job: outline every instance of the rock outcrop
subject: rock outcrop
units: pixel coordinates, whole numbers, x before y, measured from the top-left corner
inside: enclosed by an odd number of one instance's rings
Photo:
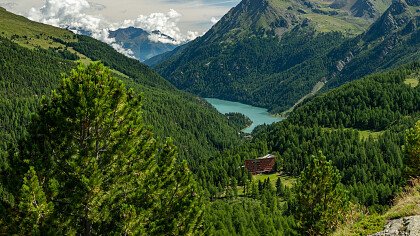
[[[420,234],[420,215],[415,215],[417,216],[411,216],[398,219],[392,220],[386,225],[384,230],[375,234],[371,235],[372,236],[419,236]]]

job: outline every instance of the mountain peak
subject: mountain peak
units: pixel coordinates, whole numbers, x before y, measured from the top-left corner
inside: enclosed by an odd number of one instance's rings
[[[234,39],[252,36],[252,35],[264,37],[271,36],[280,36],[287,30],[299,23],[298,12],[295,10],[299,8],[300,3],[287,0],[242,0],[237,6],[233,8],[214,26],[208,32],[206,36],[207,41],[213,41],[221,38],[228,39]]]

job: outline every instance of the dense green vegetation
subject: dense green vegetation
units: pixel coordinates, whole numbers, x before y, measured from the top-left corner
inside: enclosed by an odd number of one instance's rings
[[[194,233],[200,225],[200,193],[185,162],[176,162],[177,152],[170,139],[163,143],[154,139],[151,131],[145,127],[142,120],[140,97],[132,90],[128,90],[122,82],[112,77],[111,71],[96,63],[86,67],[80,66],[64,79],[58,89],[53,91],[50,98],[44,98],[38,113],[32,120],[29,136],[20,145],[18,159],[11,161],[11,168],[1,173],[4,186],[15,196],[14,200],[3,208],[6,212],[2,217],[6,224],[1,226],[3,232],[12,233],[41,235],[50,234],[146,234],[161,235],[166,234],[181,235]]]
[[[310,126],[317,125],[325,127],[349,127],[366,130],[383,130],[388,128],[396,122],[408,116],[415,116],[420,110],[420,86],[413,87],[404,83],[406,79],[418,77],[420,72],[420,63],[414,63],[396,70],[379,74],[372,75],[352,83],[347,84],[309,100],[296,109],[288,118],[292,122]]]
[[[364,86],[360,85],[366,82],[366,91],[373,89],[367,85],[373,82],[380,92],[382,88],[399,91],[406,91],[410,94],[417,89],[404,84],[405,79],[410,78],[420,70],[417,62],[388,72],[372,75],[359,81],[352,82],[347,85],[315,98],[303,104],[291,114],[290,119],[279,123],[257,127],[252,134],[252,139],[212,159],[209,165],[211,169],[203,169],[198,172],[198,180],[205,188],[211,198],[232,199],[222,203],[217,199],[218,207],[225,205],[225,210],[231,212],[228,204],[234,204],[240,200],[250,198],[262,204],[267,202],[261,194],[265,181],[257,181],[265,178],[250,178],[241,168],[244,159],[251,159],[269,153],[276,153],[279,171],[290,176],[306,176],[298,179],[298,183],[310,177],[307,166],[313,164],[320,150],[333,167],[338,170],[340,176],[339,181],[344,187],[353,206],[357,205],[361,212],[380,213],[386,210],[406,182],[406,173],[407,166],[415,167],[412,160],[417,163],[417,153],[414,158],[407,159],[407,154],[401,147],[410,143],[417,148],[416,134],[410,135],[406,142],[406,129],[412,127],[416,119],[419,108],[414,108],[402,117],[396,116],[379,132],[374,133],[366,130],[360,131],[355,123],[350,123],[346,129],[342,126],[320,127],[317,122],[309,122],[313,117],[305,117],[303,111],[311,111],[307,116],[321,117],[331,113],[339,113],[344,108],[348,109],[346,114],[355,114],[360,107],[351,105],[356,96],[351,96],[353,88],[360,88],[361,94],[365,94]],[[291,193],[289,188],[279,179],[274,189],[272,180],[270,189],[278,198],[279,213],[284,216],[289,216],[296,212],[296,198],[302,190],[296,190]],[[375,96],[366,96],[364,102],[368,104],[376,104],[377,109],[384,110],[393,103],[402,105],[399,109],[403,110],[409,108],[412,100],[416,96],[408,96],[404,103],[397,99],[389,99],[389,104],[383,103],[387,91],[386,89]],[[312,220],[313,224],[305,226],[301,224],[298,219],[294,221],[292,231],[309,233],[309,229],[316,231],[315,235],[320,235],[326,228],[331,229],[329,223],[336,227],[340,221],[326,220]],[[237,220],[229,218],[231,214],[240,214],[241,210],[237,210],[218,221],[223,223],[218,232],[225,231],[230,233],[234,224],[237,234],[241,230]],[[327,105],[331,103],[338,106],[330,106],[330,110],[323,109],[311,110],[313,104],[320,104]],[[335,95],[340,91],[348,91],[350,95],[341,101]],[[236,186],[240,186],[241,191],[238,198],[233,190]],[[308,198],[317,196],[307,193],[301,198],[306,202]],[[346,215],[345,208],[339,208],[335,212],[343,210],[342,216]],[[310,183],[316,183],[319,179],[315,177]],[[266,220],[270,222],[273,218],[268,215]],[[320,201],[313,199],[315,205]],[[409,148],[414,154],[416,149]],[[334,186],[338,186],[336,177]],[[291,202],[283,206],[284,201]],[[233,215],[238,219],[242,216]],[[256,221],[250,221],[254,226]],[[388,95],[392,97],[393,91]],[[336,216],[335,220],[341,219]]]
[[[251,125],[252,123],[252,122],[249,117],[246,116],[240,113],[228,113],[224,115],[228,118],[228,120],[229,124],[234,127],[235,127],[239,130],[241,130]]]
[[[205,216],[205,228],[208,228],[207,235],[297,235],[297,231],[293,229],[295,226],[295,222],[291,216],[283,216],[283,211],[281,210],[271,208],[258,200],[248,199],[236,199],[232,200],[217,200],[210,205],[210,209]]]
[[[182,147],[180,151],[182,158],[191,157],[191,161],[201,159],[195,157],[208,157],[220,148],[228,147],[237,141],[237,130],[229,126],[226,118],[221,115],[207,103],[192,96],[178,91],[171,86],[155,73],[150,71],[147,67],[134,60],[126,58],[105,44],[91,39],[87,42],[93,45],[97,44],[97,51],[105,52],[97,58],[98,60],[104,58],[106,62],[112,65],[110,61],[116,61],[121,60],[121,65],[113,69],[128,70],[136,81],[118,72],[119,77],[124,80],[127,85],[144,94],[145,103],[144,108],[145,112],[144,116],[146,123],[155,126],[157,135],[162,136],[172,136],[176,138],[176,144]],[[3,119],[1,119],[1,135],[3,139],[14,142],[24,134],[26,125],[31,114],[35,110],[37,102],[41,96],[48,92],[59,84],[60,74],[68,72],[70,68],[74,67],[75,63],[64,59],[58,54],[54,54],[51,50],[37,49],[32,50],[22,47],[2,37],[0,47],[1,53],[0,74],[1,80],[0,97],[2,101],[0,108]],[[192,118],[196,122],[191,122]],[[2,142],[2,146],[7,145]],[[185,132],[180,133],[181,129]]]
[[[65,61],[46,50],[42,49],[29,50],[18,45],[5,38],[0,38],[0,97],[0,112],[2,119],[0,119],[0,137],[3,147],[9,142],[15,142],[22,137],[31,114],[35,109],[37,100],[43,95],[47,93],[59,83],[61,73],[69,71],[75,64],[69,61]]]
[[[408,175],[412,177],[416,177],[420,176],[420,121],[418,121],[414,127],[409,130],[408,131],[406,135],[406,140],[405,147],[404,147],[407,155],[406,160],[405,158],[406,162],[407,169],[406,171]]]
[[[347,193],[340,182],[341,178],[338,170],[333,166],[331,162],[326,160],[325,156],[320,152],[308,165],[302,173],[294,189],[295,193],[295,197],[294,201],[291,205],[292,211],[295,216],[299,221],[299,225],[307,235],[330,235],[343,220],[347,209],[348,202]]]
[[[254,138],[254,142],[266,142],[269,151],[275,151],[280,154],[283,171],[291,175],[298,175],[311,160],[311,155],[316,155],[319,150],[340,170],[342,177],[342,182],[349,191],[352,198],[357,202],[367,206],[376,204],[385,205],[392,199],[394,193],[397,192],[402,183],[403,159],[403,154],[400,146],[403,144],[404,137],[402,132],[398,133],[387,132],[380,136],[378,140],[370,139],[364,140],[360,138],[357,131],[339,129],[330,131],[322,129],[318,127],[307,127],[291,124],[287,121],[266,127],[260,127],[256,133]]]
[[[238,140],[235,129],[229,126],[226,118],[221,115],[206,102],[196,97],[178,91],[156,73],[138,61],[124,56],[118,53],[106,44],[85,36],[77,36],[78,42],[70,43],[67,45],[95,60],[100,60],[106,65],[113,69],[123,73],[130,78],[121,77],[129,86],[144,94],[144,99],[145,121],[154,126],[158,135],[165,136],[171,136],[175,138],[177,144],[180,148],[181,155],[188,160],[193,169],[200,165],[202,160],[211,156],[219,149],[223,149],[229,147]]]

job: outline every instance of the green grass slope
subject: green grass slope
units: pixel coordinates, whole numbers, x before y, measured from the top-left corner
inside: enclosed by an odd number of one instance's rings
[[[355,209],[352,214],[348,217],[348,221],[336,230],[333,235],[336,236],[346,236],[367,235],[376,233],[382,231],[387,223],[392,220],[415,215],[420,215],[420,210],[419,206],[420,202],[420,179],[412,179],[410,186],[405,187],[404,191],[397,196],[393,201],[392,207],[382,214],[371,214],[362,209]]]

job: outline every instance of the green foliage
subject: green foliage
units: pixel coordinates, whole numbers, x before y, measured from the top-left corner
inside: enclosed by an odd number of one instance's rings
[[[67,42],[66,45],[73,48],[77,51],[88,57],[94,61],[102,61],[105,65],[122,73],[128,76],[137,82],[144,85],[148,85],[153,87],[166,88],[172,88],[172,86],[165,80],[159,77],[157,73],[151,70],[145,65],[139,62],[138,60],[127,57],[122,54],[116,52],[113,48],[106,44],[98,41],[88,36],[78,35],[76,42]]]
[[[324,187],[345,185],[352,201],[380,210],[384,210],[402,186],[403,156],[401,146],[404,142],[403,130],[413,122],[418,110],[418,87],[410,88],[403,81],[419,69],[415,63],[390,73],[374,75],[308,101],[282,123],[256,128],[251,140],[238,140],[237,131],[248,121],[237,115],[226,118],[201,99],[178,91],[156,73],[137,61],[124,57],[107,45],[85,36],[61,35],[49,27],[44,30],[40,24],[32,25],[47,34],[31,33],[35,39],[25,36],[31,25],[19,17],[10,17],[20,34],[10,36],[10,23],[2,24],[0,29],[8,29],[6,37],[13,37],[14,42],[5,38],[0,38],[0,234],[20,233],[25,234],[130,234],[173,235],[197,233],[197,226],[210,235],[243,235],[274,234],[293,235],[296,224],[287,207],[287,201],[294,198],[291,190],[279,180],[274,188],[275,178],[254,178],[242,168],[244,160],[275,152],[281,173],[293,178],[313,162],[311,156],[322,150],[329,162],[321,161],[331,171],[329,178],[333,184]],[[338,83],[334,78],[326,84],[332,87],[371,71],[393,65],[402,58],[415,58],[416,39],[410,31],[403,37],[411,43],[406,47],[395,46],[382,62],[374,60],[384,47],[367,43],[365,47],[375,49],[366,53],[372,60],[361,61],[357,54],[353,63],[340,74],[336,70],[337,63],[354,44],[354,40],[334,50],[344,39],[340,33],[318,33],[310,26],[302,26],[282,35],[280,40],[272,37],[269,22],[276,19],[273,14],[252,26],[262,27],[256,36],[240,37],[237,43],[227,40],[220,44],[204,43],[203,37],[196,40],[203,46],[194,51],[187,45],[174,52],[176,61],[169,61],[168,73],[174,71],[174,79],[189,89],[226,96],[279,111],[291,106],[296,100],[310,92],[314,84],[336,72]],[[37,105],[41,97],[59,86],[59,75],[70,71],[80,53],[109,66],[112,72],[97,64],[77,68],[48,99],[44,99],[41,106]],[[355,128],[380,129],[382,134],[376,138],[361,137]],[[407,150],[415,150],[408,143],[415,143],[416,135],[408,136]],[[159,137],[174,136],[174,141],[159,142]],[[211,202],[203,208],[201,191]],[[26,129],[32,113],[37,112],[30,129]],[[188,52],[192,57],[179,57],[179,52]],[[207,84],[206,76],[214,78],[215,84]],[[330,217],[332,213],[327,210],[318,217]],[[155,126],[156,136],[150,130],[149,125]],[[319,221],[318,229],[323,229],[324,221]],[[118,80],[113,75],[124,81],[129,90]],[[338,180],[336,167],[343,178]],[[393,45],[389,39],[385,39],[386,45]],[[184,60],[191,60],[191,65],[186,65]],[[350,70],[357,72],[353,78]]]
[[[34,118],[29,137],[22,147],[22,157],[25,163],[32,163],[42,179],[42,186],[33,176],[35,172],[30,172],[31,177],[28,189],[28,177],[24,179],[23,192],[18,205],[23,212],[34,211],[28,208],[28,191],[35,192],[38,202],[50,206],[45,202],[53,202],[55,210],[48,215],[52,223],[41,234],[55,228],[61,234],[147,234],[159,235],[166,234],[190,234],[198,228],[201,211],[200,193],[185,163],[176,162],[177,152],[170,140],[162,144],[154,139],[151,131],[144,127],[141,117],[141,104],[137,95],[131,90],[127,90],[122,82],[112,77],[111,71],[100,64],[94,63],[85,68],[81,65],[63,80],[59,88],[53,92],[50,99],[44,99],[38,115]],[[40,225],[40,214],[46,215],[52,208],[43,207],[36,211],[37,217],[31,216],[29,223]],[[39,186],[48,190],[46,199]],[[23,169],[22,164],[14,169]]]
[[[368,216],[362,217],[363,218],[356,223],[355,223],[353,232],[351,232],[355,235],[368,235],[373,234],[377,232],[383,231],[383,227],[386,222],[386,221],[383,216],[377,214],[373,214]]]
[[[405,159],[406,162],[407,174],[413,177],[418,177],[420,174],[420,121],[417,121],[417,122],[414,127],[408,130],[406,134],[405,150],[407,155]]]
[[[331,161],[327,161],[325,156],[320,152],[316,157],[314,156],[312,160],[301,174],[294,188],[295,197],[295,201],[291,204],[293,209],[291,211],[298,221],[303,233],[307,235],[327,235],[331,233],[343,219],[348,203],[347,193],[344,189],[340,182],[340,175],[338,170],[332,165]]]
[[[237,129],[237,130],[241,130],[251,125],[252,123],[252,122],[249,117],[246,116],[240,113],[228,113],[224,115],[227,117],[228,121],[229,124]]]
[[[122,65],[115,65],[115,69],[130,71],[131,78],[118,75],[123,81],[137,93],[142,93],[144,98],[143,116],[146,124],[155,126],[156,136],[173,136],[176,144],[179,148],[181,159],[188,159],[188,163],[193,170],[200,166],[220,149],[228,148],[238,141],[237,131],[229,125],[227,119],[204,101],[176,90],[155,73],[137,61],[125,58],[107,45],[92,39],[86,39],[96,52],[104,52],[104,54],[97,53],[98,59],[105,59],[115,63],[120,60]],[[0,117],[0,136],[2,141],[0,149],[6,151],[14,147],[19,139],[25,136],[27,126],[32,113],[36,111],[38,102],[42,96],[48,93],[59,85],[60,74],[69,72],[76,64],[66,60],[48,50],[38,49],[31,50],[20,46],[5,38],[1,38],[0,49]]]
[[[7,39],[0,37],[0,113],[2,118],[0,120],[0,138],[2,141],[0,144],[5,151],[13,143],[22,137],[31,114],[35,109],[39,97],[48,92],[58,84],[61,73],[69,71],[74,64],[71,62],[63,60],[52,55],[48,51],[41,49],[31,50],[21,47]]]
[[[226,201],[218,200],[211,203],[205,214],[205,219],[204,226],[207,230],[205,235],[242,235],[246,236],[251,235],[298,235],[294,229],[295,227],[295,222],[292,216],[284,216],[281,210],[272,210],[262,202],[258,200],[248,199],[242,199],[240,200],[232,200]]]
[[[19,228],[21,234],[27,234],[38,235],[47,227],[45,220],[48,219],[53,210],[54,207],[52,202],[48,202],[42,186],[39,181],[37,174],[33,166],[31,166],[28,171],[23,180],[23,184],[20,191],[20,196],[18,208],[21,215],[19,218],[20,223]]]
[[[354,82],[345,85],[309,100],[298,107],[288,118],[291,122],[311,126],[317,125],[327,127],[347,127],[370,130],[383,130],[398,122],[406,116],[413,116],[420,112],[420,87],[413,88],[404,83],[405,79],[420,71],[420,63],[414,63],[383,73],[373,74]]]
[[[205,163],[206,159],[215,154],[218,150],[230,147],[239,140],[235,129],[228,125],[227,119],[205,102],[188,94],[177,91],[176,89],[156,73],[135,59],[128,58],[123,55],[118,53],[108,45],[86,36],[77,36],[78,42],[67,43],[67,45],[95,60],[100,60],[106,65],[113,69],[123,73],[130,78],[120,77],[125,83],[139,93],[143,93],[144,99],[144,118],[147,123],[153,125],[156,129],[157,136],[170,136],[174,137],[175,143],[180,149],[180,154],[182,158],[188,159],[188,163],[193,170]]]
[[[284,196],[285,191],[284,187],[285,188],[282,182],[280,177],[278,177],[276,181],[276,195],[279,196]]]
[[[279,123],[268,126],[262,126],[255,130],[253,134],[255,143],[266,142],[270,152],[278,152],[281,159],[281,169],[286,173],[290,175],[296,176],[310,163],[312,155],[316,155],[319,149],[340,170],[342,177],[342,183],[347,186],[353,201],[369,206],[376,204],[388,204],[403,182],[401,174],[404,168],[403,163],[403,153],[401,149],[404,138],[403,132],[393,132],[387,131],[377,139],[361,139],[357,131],[353,130],[340,129],[334,130],[327,130],[316,127],[308,127],[292,124],[288,121],[284,121]]]

